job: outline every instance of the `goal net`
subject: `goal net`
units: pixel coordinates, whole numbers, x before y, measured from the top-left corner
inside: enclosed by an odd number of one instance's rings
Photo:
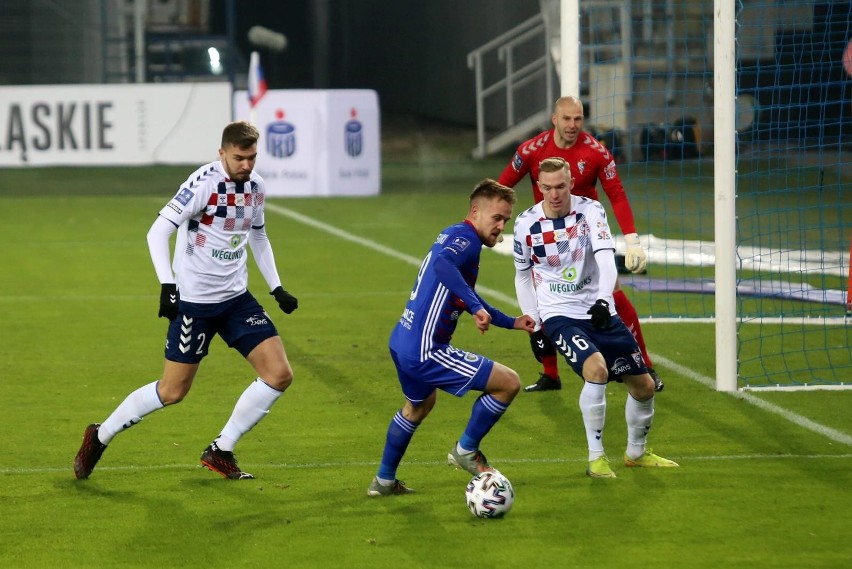
[[[587,105],[587,128],[613,150],[634,211],[640,236],[650,255],[647,275],[622,275],[622,281],[646,321],[708,321],[717,326],[717,385],[722,389],[849,387],[852,383],[852,348],[850,306],[852,231],[852,2],[754,0],[695,2],[690,0],[600,1],[561,2],[562,94],[579,93]],[[574,37],[580,46],[577,85],[566,82]]]

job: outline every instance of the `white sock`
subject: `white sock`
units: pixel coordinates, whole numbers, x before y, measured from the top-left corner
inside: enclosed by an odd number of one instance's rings
[[[456,448],[456,452],[460,455],[464,455],[473,453],[476,449],[471,450],[463,448],[457,441]]]
[[[606,413],[606,385],[584,382],[579,399],[579,405],[583,418],[589,452],[589,462],[605,454],[602,439]]]
[[[283,392],[273,389],[260,378],[256,378],[243,393],[238,400],[230,418],[215,441],[218,448],[224,451],[232,451],[241,437],[252,429],[269,411],[271,407]]]
[[[152,382],[132,392],[125,399],[101,425],[98,431],[98,437],[101,443],[106,445],[120,432],[140,422],[144,416],[163,407],[157,392],[157,382]]]
[[[625,416],[627,427],[627,448],[626,453],[629,458],[634,459],[642,455],[645,451],[648,433],[651,427],[654,415],[654,397],[642,402],[636,400],[628,393],[625,409]]]

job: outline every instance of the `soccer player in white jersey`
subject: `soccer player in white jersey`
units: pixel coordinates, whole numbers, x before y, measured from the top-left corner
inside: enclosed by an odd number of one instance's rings
[[[602,443],[606,411],[606,384],[611,380],[624,383],[628,390],[625,412],[627,427],[627,446],[623,461],[627,467],[677,467],[677,463],[654,454],[646,445],[654,414],[655,387],[636,340],[614,309],[613,296],[617,273],[614,257],[614,245],[604,209],[598,201],[570,194],[573,183],[568,163],[563,158],[549,158],[541,161],[538,185],[544,200],[517,216],[514,228],[515,292],[522,311],[536,319],[570,366],[585,381],[579,399],[589,451],[587,475],[600,478],[615,478]]]
[[[75,476],[80,480],[88,478],[114,436],[138,423],[147,415],[166,406],[180,402],[188,393],[201,361],[207,355],[211,340],[217,333],[231,347],[239,351],[253,367],[257,376],[238,400],[231,416],[220,433],[201,455],[201,465],[229,479],[246,479],[254,476],[240,470],[233,452],[235,444],[266,415],[271,407],[292,382],[293,373],[281,339],[269,316],[247,289],[247,245],[278,306],[288,315],[298,307],[297,299],[283,289],[265,228],[264,211],[265,183],[253,170],[257,155],[258,130],[248,122],[234,122],[224,127],[218,160],[200,167],[180,187],[177,193],[162,209],[147,235],[150,254],[161,288],[159,316],[169,319],[162,378],[133,391],[103,422],[89,425],[85,430],[81,447],[74,461]],[[169,238],[177,231],[173,266],[170,262]]]
[[[405,307],[390,336],[389,347],[406,403],[391,419],[379,468],[368,489],[368,496],[378,497],[414,492],[396,478],[397,468],[416,430],[435,405],[437,388],[460,398],[470,390],[483,392],[473,405],[469,421],[462,435],[448,454],[448,464],[475,474],[493,469],[479,448],[480,442],[505,412],[520,389],[520,379],[515,371],[486,357],[454,347],[450,343],[462,312],[470,312],[480,333],[485,333],[492,324],[501,328],[534,331],[534,321],[526,315],[513,318],[492,307],[475,292],[482,246],[493,247],[510,219],[515,198],[514,190],[486,178],[476,186],[471,194],[469,211],[465,220],[450,226],[440,232],[423,261]]]

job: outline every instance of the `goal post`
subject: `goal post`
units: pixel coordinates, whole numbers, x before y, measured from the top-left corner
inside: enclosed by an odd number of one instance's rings
[[[735,143],[736,138],[735,117],[736,70],[735,33],[735,0],[714,0],[714,79],[713,83],[714,105],[713,117],[714,135],[714,182],[715,294],[716,390],[731,392],[737,390],[737,334],[736,275],[736,166]]]

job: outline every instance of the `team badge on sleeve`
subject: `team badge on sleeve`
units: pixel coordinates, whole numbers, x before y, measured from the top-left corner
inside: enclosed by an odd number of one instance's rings
[[[604,170],[605,178],[608,180],[615,178],[616,174],[616,167],[614,159],[606,166]]]
[[[186,206],[189,202],[194,196],[193,192],[187,188],[182,188],[179,193],[175,196],[175,200],[182,204],[182,205]]]
[[[513,158],[512,163],[512,167],[513,167],[515,171],[520,171],[523,165],[523,160],[519,153],[517,152],[516,152]]]
[[[470,242],[469,240],[463,237],[455,237],[452,241],[450,246],[457,248],[459,251],[463,251],[469,246]]]

